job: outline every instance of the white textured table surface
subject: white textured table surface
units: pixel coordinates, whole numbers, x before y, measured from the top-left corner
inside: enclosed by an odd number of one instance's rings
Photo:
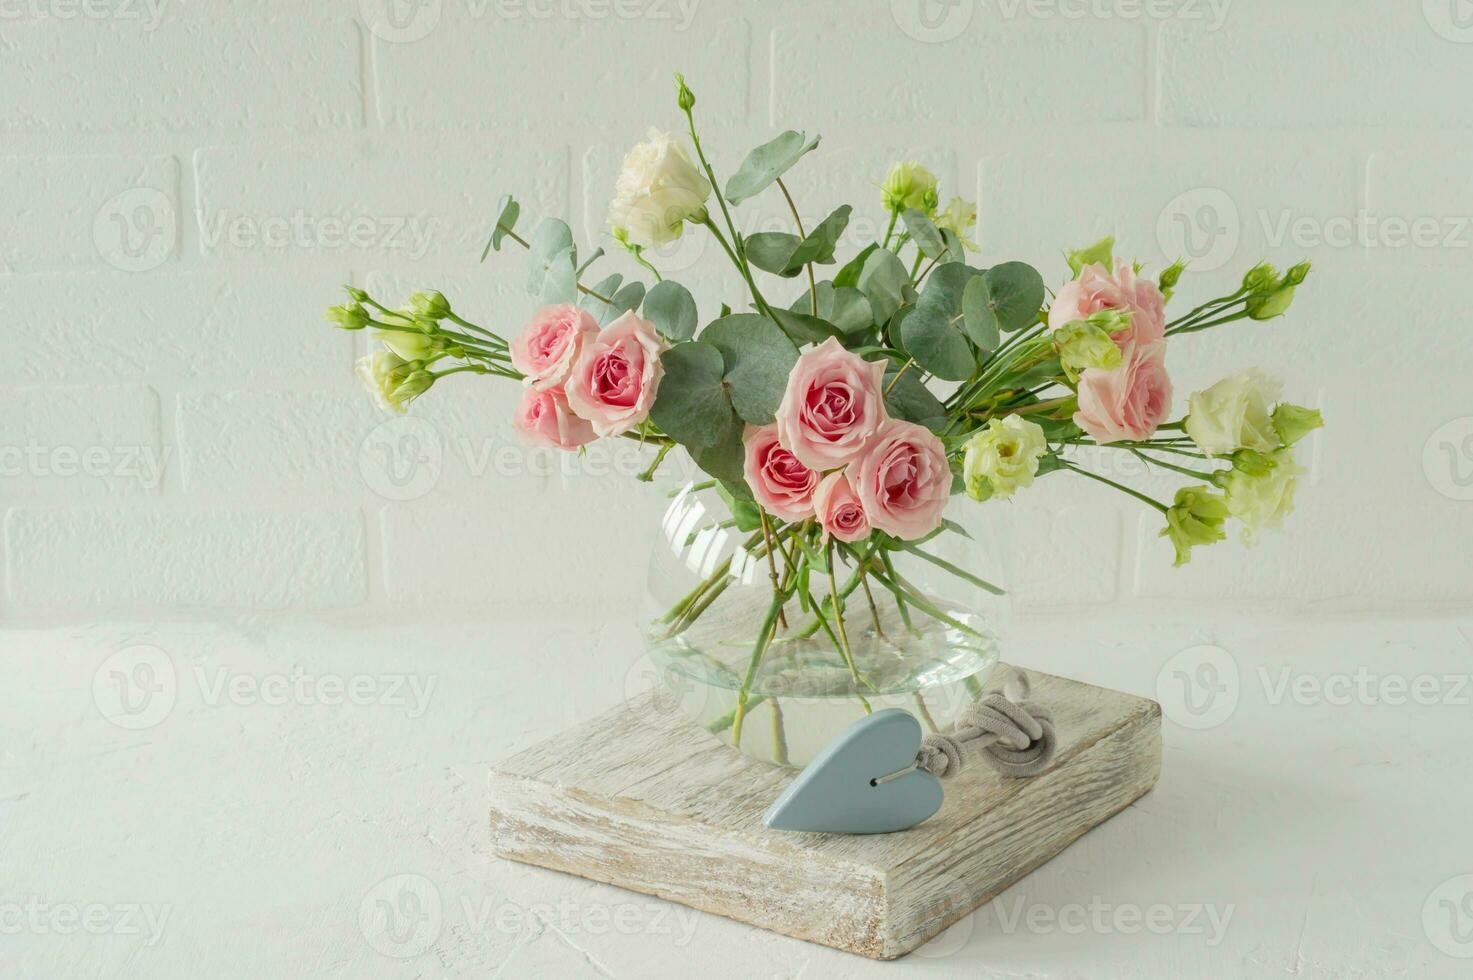
[[[591,625],[354,629],[322,625],[118,627],[0,632],[0,977],[210,976],[799,977],[847,976],[1090,977],[1466,977],[1473,969],[1473,628],[1466,621],[1020,626],[1010,660],[1161,699],[1166,710],[1164,772],[1155,791],[938,939],[900,962],[875,963],[587,881],[489,857],[485,776],[490,762],[612,704],[641,681],[632,629]]]

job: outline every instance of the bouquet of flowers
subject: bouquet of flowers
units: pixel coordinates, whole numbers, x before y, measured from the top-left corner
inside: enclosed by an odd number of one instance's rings
[[[941,208],[936,178],[918,163],[897,163],[882,183],[884,234],[850,255],[837,255],[852,212],[848,204],[806,228],[782,177],[820,142],[790,130],[752,151],[722,185],[696,132],[693,94],[679,75],[677,93],[693,156],[678,139],[655,132],[626,156],[610,209],[611,238],[648,272],[652,285],[610,277],[584,284],[602,249],[580,261],[568,224],[549,216],[523,234],[518,201],[503,197],[483,258],[513,241],[529,258],[528,288],[544,306],[521,331],[506,335],[467,319],[438,291],[416,292],[405,306],[389,306],[357,287],[328,314],[343,329],[371,329],[380,345],[357,370],[382,407],[396,413],[451,376],[489,375],[524,386],[514,423],[530,442],[573,452],[599,438],[635,439],[653,454],[645,480],[679,447],[710,479],[691,488],[720,494],[745,554],[765,561],[771,592],[748,637],[750,659],[725,722],[738,745],[754,678],[791,605],[811,618],[799,635],[823,634],[862,692],[867,683],[854,658],[847,606],[860,585],[872,610],[876,593],[891,595],[909,630],[924,616],[957,631],[972,628],[896,570],[894,555],[920,556],[982,589],[992,586],[926,547],[938,535],[962,530],[942,514],[955,494],[994,506],[1056,472],[1101,482],[1157,510],[1180,566],[1195,548],[1225,539],[1230,519],[1251,535],[1279,525],[1291,508],[1298,476],[1292,446],[1321,423],[1318,412],[1280,400],[1278,385],[1255,371],[1230,377],[1191,395],[1185,417],[1174,419],[1166,353],[1177,337],[1233,323],[1267,321],[1285,314],[1309,267],[1254,266],[1236,290],[1167,319],[1166,309],[1184,269],[1178,261],[1149,279],[1138,265],[1115,257],[1111,238],[1066,255],[1071,275],[1051,296],[1041,273],[1023,262],[974,262],[976,207],[957,197]],[[736,271],[744,295],[703,318],[687,288],[660,275],[651,251],[690,232],[712,235]],[[1167,503],[1083,466],[1075,447],[1109,447],[1183,479]],[[657,620],[665,637],[689,629],[733,574],[727,561]],[[742,235],[731,211],[760,194],[781,194],[793,214],[792,231]]]

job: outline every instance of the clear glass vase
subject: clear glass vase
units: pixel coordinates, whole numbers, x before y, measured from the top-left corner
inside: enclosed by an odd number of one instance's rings
[[[983,507],[963,498],[955,499],[946,516],[967,535],[949,529],[920,546],[930,559],[904,550],[889,552],[874,564],[874,574],[857,575],[858,561],[836,554],[829,564],[833,575],[810,573],[805,595],[790,597],[773,616],[775,583],[787,581],[788,570],[780,557],[769,561],[765,544],[771,535],[735,528],[726,503],[713,491],[689,485],[675,495],[655,534],[642,613],[649,661],[665,692],[699,728],[750,757],[781,766],[803,767],[848,726],[869,712],[896,707],[916,715],[924,731],[944,730],[980,691],[996,663],[1010,612],[1005,561],[1009,553],[1003,507]],[[823,615],[814,614],[813,602],[828,603]]]

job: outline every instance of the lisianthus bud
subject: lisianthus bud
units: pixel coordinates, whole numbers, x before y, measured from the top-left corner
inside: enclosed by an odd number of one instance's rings
[[[1158,279],[1159,287],[1165,298],[1169,300],[1173,290],[1179,281],[1186,266],[1186,262],[1179,259],[1164,269]]]
[[[1212,544],[1225,538],[1224,523],[1230,511],[1223,497],[1216,495],[1205,484],[1178,489],[1172,506],[1166,512],[1167,527],[1160,532],[1160,536],[1169,538],[1175,549],[1176,555],[1174,564],[1179,567],[1189,561],[1191,547]]]
[[[410,299],[410,305],[417,316],[433,321],[437,321],[444,318],[450,314],[451,310],[450,304],[440,291],[421,291],[413,293]]]
[[[435,379],[433,374],[423,368],[410,372],[394,390],[391,397],[394,402],[402,406],[406,406],[433,385]]]
[[[405,332],[397,330],[375,330],[373,336],[401,358],[407,361],[424,360],[446,348],[442,338],[419,332]]]
[[[1234,454],[1233,469],[1215,473],[1214,481],[1224,490],[1229,513],[1244,525],[1243,536],[1245,543],[1252,544],[1259,529],[1280,527],[1285,516],[1292,512],[1298,478],[1303,472],[1288,449],[1280,449],[1270,455],[1247,451]]]
[[[976,205],[959,197],[953,197],[945,208],[935,216],[934,223],[938,229],[948,230],[954,233],[965,249],[976,251],[980,246],[969,237],[976,223],[977,217]]]
[[[1259,321],[1272,319],[1285,313],[1292,304],[1296,287],[1285,285],[1271,292],[1250,296],[1247,300],[1245,308],[1250,318]]]
[[[1283,446],[1292,446],[1310,432],[1323,426],[1323,419],[1320,411],[1286,403],[1282,403],[1276,407],[1272,415],[1272,424],[1281,441]]]
[[[894,164],[882,184],[882,192],[885,208],[891,212],[898,213],[914,207],[929,215],[934,212],[939,202],[937,194],[937,177],[930,171],[913,160]]]
[[[354,330],[363,329],[369,321],[368,312],[356,301],[352,303],[329,307],[327,311],[327,318],[345,330]]]
[[[1277,381],[1254,369],[1222,379],[1209,387],[1190,396],[1188,415],[1184,422],[1185,431],[1203,452],[1212,456],[1224,456],[1244,448],[1267,453],[1279,447],[1280,441],[1271,424],[1269,406],[1277,399],[1280,386]]]
[[[1109,308],[1095,313],[1082,320],[1071,321],[1052,333],[1052,339],[1058,351],[1061,365],[1067,377],[1076,383],[1082,371],[1092,368],[1111,369],[1119,364],[1121,357],[1120,347],[1113,339],[1114,335],[1131,330],[1131,313],[1127,309]]]
[[[1016,414],[989,420],[986,427],[971,437],[965,448],[963,474],[968,495],[981,502],[991,498],[1007,499],[1018,489],[1032,484],[1038,469],[1040,459],[1047,452],[1047,442],[1042,427]]]
[[[1244,289],[1251,292],[1258,293],[1269,291],[1277,286],[1279,279],[1277,271],[1271,263],[1263,262],[1250,269],[1244,276],[1242,283]]]
[[[1291,286],[1295,286],[1303,282],[1307,276],[1311,268],[1311,263],[1308,261],[1304,261],[1293,266],[1285,273],[1285,283]]]
[[[1074,276],[1078,277],[1085,265],[1100,264],[1108,272],[1114,269],[1113,252],[1114,236],[1107,236],[1085,248],[1071,251],[1065,255]]]
[[[683,75],[677,73],[675,77],[677,84],[677,104],[682,111],[688,113],[694,106],[696,101],[693,93],[687,85]]]
[[[652,129],[648,140],[633,147],[625,158],[610,207],[610,223],[615,237],[626,244],[631,242],[644,247],[656,247],[679,239],[686,220],[700,220],[705,215],[704,202],[710,195],[711,185],[691,160],[683,146],[669,136]]]
[[[351,285],[345,285],[344,288],[351,300],[357,303],[364,303],[369,301],[369,296],[366,291]]]

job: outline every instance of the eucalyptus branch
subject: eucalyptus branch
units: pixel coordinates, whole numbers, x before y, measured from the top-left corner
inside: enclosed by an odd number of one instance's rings
[[[788,204],[794,219],[800,240],[807,237],[798,211],[792,197],[783,180],[779,177],[776,182]],[[816,290],[816,280],[812,261],[805,264],[810,285],[810,308],[812,315],[816,317],[818,313]]]
[[[612,306],[613,300],[590,288],[585,286],[579,281],[575,281],[575,285],[578,291],[593,298],[597,299]],[[506,225],[498,223],[498,229],[502,230],[509,237],[526,249],[530,252],[530,243]]]

